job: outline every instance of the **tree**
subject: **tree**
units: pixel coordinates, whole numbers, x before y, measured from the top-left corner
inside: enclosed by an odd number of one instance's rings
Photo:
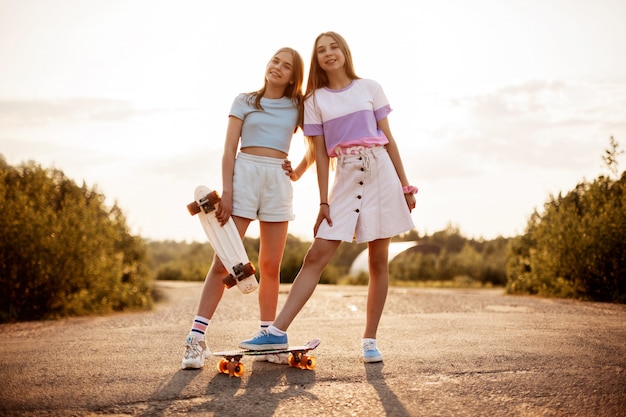
[[[88,188],[84,183],[79,187],[60,171],[44,169],[32,161],[13,168],[2,159],[0,166],[0,233],[3,237],[0,243],[0,321],[30,320],[122,310],[126,308],[149,307],[153,303],[148,269],[145,263],[145,247],[143,241],[129,233],[124,215],[117,205],[107,209],[104,204],[105,197],[94,188]]]
[[[602,158],[606,166],[613,175],[616,176],[619,170],[618,163],[618,159],[619,155],[625,153],[619,149],[619,144],[615,138],[612,135],[609,140],[609,148],[605,150],[605,154]]]
[[[626,302],[626,171],[616,180],[601,176],[592,182],[582,182],[566,195],[551,196],[542,214],[535,211],[529,220],[525,235],[517,238],[511,246],[510,258],[507,269],[507,290],[511,293],[531,293],[549,296],[571,297],[588,300]],[[616,156],[617,142],[611,137],[611,150],[606,154]],[[616,159],[607,157],[605,161],[609,168],[616,167]]]

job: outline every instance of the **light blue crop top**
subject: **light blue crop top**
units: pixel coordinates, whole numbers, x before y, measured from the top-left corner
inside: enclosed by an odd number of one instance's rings
[[[231,107],[229,115],[243,120],[241,136],[241,148],[256,146],[275,149],[288,154],[292,137],[296,127],[298,116],[298,111],[289,98],[272,99],[262,98],[261,103],[263,110],[255,108],[253,98],[248,101],[250,94],[242,93],[236,97]]]

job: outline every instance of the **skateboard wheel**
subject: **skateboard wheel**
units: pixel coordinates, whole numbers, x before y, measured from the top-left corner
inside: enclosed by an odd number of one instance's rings
[[[316,358],[312,356],[303,356],[301,361],[301,365],[304,369],[311,370],[315,369],[316,365]]]
[[[300,363],[293,354],[290,354],[288,358],[288,364],[292,367],[300,367]]]
[[[238,363],[234,365],[234,367],[232,375],[238,377],[242,377],[245,371],[245,367],[242,363]]]
[[[256,269],[254,265],[250,262],[243,266],[243,268],[244,276],[247,277],[255,274],[256,273]]]
[[[230,362],[224,358],[217,363],[217,369],[219,373],[221,373],[228,374],[229,372],[228,367]]]
[[[219,195],[217,191],[213,191],[206,196],[206,197],[209,202],[213,205],[214,205],[220,202],[221,201],[221,197]]]
[[[289,355],[289,358],[287,359],[287,363],[289,363],[289,366],[293,366],[294,368],[298,366],[298,364],[296,362],[296,357],[292,355]]]
[[[197,214],[201,211],[200,207],[196,201],[193,202],[187,205],[187,208],[189,212],[192,216]]]
[[[298,359],[294,354],[290,354],[288,358],[288,363],[291,367],[295,367],[308,370],[313,370],[316,366],[316,358],[312,356],[308,356],[304,355]]]
[[[223,279],[222,281],[224,285],[226,288],[230,288],[236,285],[238,283],[232,274],[230,274],[224,278]]]

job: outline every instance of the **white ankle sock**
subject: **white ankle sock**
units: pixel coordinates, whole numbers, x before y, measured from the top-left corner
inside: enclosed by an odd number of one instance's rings
[[[283,336],[287,333],[286,332],[277,328],[273,325],[270,325],[268,328],[269,333],[276,336]]]

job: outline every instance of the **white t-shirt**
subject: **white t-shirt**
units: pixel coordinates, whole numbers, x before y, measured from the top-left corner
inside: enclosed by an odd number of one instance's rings
[[[318,89],[305,102],[303,131],[305,136],[324,136],[327,152],[330,157],[336,156],[335,151],[336,146],[347,147],[361,145],[367,146],[388,144],[388,140],[383,133],[377,126],[378,121],[386,118],[392,110],[382,88],[376,81],[367,79],[356,79],[347,87],[340,90],[332,90],[326,87]]]

